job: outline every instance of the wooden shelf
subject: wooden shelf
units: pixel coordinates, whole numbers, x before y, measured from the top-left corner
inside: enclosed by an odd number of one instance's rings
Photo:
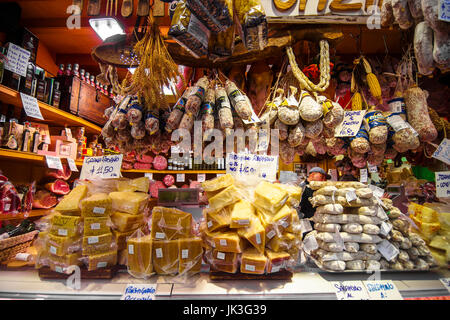
[[[101,127],[98,126],[86,120],[42,102],[38,101],[41,113],[46,123],[50,123],[55,124],[62,126],[81,126],[85,127],[87,133],[97,134],[101,134]],[[4,102],[4,103],[13,105],[19,108],[23,107],[20,95],[20,93],[3,85],[0,85],[0,101]],[[34,121],[38,122],[41,120],[32,118]]]
[[[47,215],[51,213],[52,211],[52,209],[34,209],[36,210],[32,210],[29,214],[28,217],[38,217]],[[0,221],[9,220],[14,220],[25,219],[24,215],[22,214],[13,215],[9,214],[0,214]]]
[[[40,162],[45,165],[46,165],[45,161],[45,157],[46,156],[28,152],[24,152],[12,150],[4,149],[0,149],[0,159],[17,160],[25,162]],[[83,162],[82,160],[78,160],[74,162],[76,163],[76,165],[80,167],[82,166]]]
[[[121,170],[121,172],[126,173],[144,173],[163,174],[225,174],[227,170],[182,170],[178,171],[166,170],[138,170],[133,169],[129,170]]]

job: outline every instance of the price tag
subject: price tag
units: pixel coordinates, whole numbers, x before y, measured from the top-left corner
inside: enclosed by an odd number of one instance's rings
[[[66,127],[65,130],[66,137],[69,139],[72,139],[72,134],[71,129]]]
[[[205,182],[206,178],[206,174],[197,174],[197,181],[200,182]]]
[[[440,278],[440,280],[449,292],[450,292],[450,278]]]
[[[368,179],[368,174],[367,169],[360,169],[360,182],[365,183],[367,183]]]
[[[377,167],[378,166],[373,166],[369,165],[368,168],[369,173],[376,173],[378,172]]]
[[[377,212],[376,216],[382,220],[383,221],[388,221],[389,219],[388,215],[386,213],[381,205],[378,205],[376,209],[377,211]]]
[[[319,248],[319,246],[314,236],[312,235],[307,237],[306,237],[303,242],[303,249],[306,253],[310,254],[309,253]]]
[[[117,178],[121,176],[121,167],[123,158],[123,154],[118,155],[113,155],[98,157],[86,157],[84,160],[80,176],[80,180],[89,179],[102,179]]]
[[[346,198],[347,202],[349,202],[353,201],[357,199],[357,195],[356,195],[355,191],[348,191],[346,194]]]
[[[365,286],[362,281],[332,281],[331,284],[338,300],[368,300],[370,299]]]
[[[432,157],[433,157],[447,164],[448,165],[450,165],[450,140],[445,138],[441,143],[433,154]]]
[[[150,178],[148,179],[153,180],[153,173],[145,173],[145,177]]]
[[[177,174],[176,177],[176,181],[179,182],[185,182],[185,174]]]
[[[366,288],[368,293],[371,300],[403,300],[402,296],[396,287],[392,280],[379,280],[375,281],[363,281],[363,283]]]
[[[270,142],[270,139],[268,134],[268,130],[265,128],[261,128],[258,133],[258,145],[256,151],[259,152],[265,152],[269,149],[268,148]]]
[[[58,157],[50,156],[46,155],[46,161],[48,168],[52,169],[63,170],[63,165],[62,167],[61,159]]]
[[[216,174],[216,177],[220,177],[224,175],[225,174]]]
[[[301,229],[302,233],[308,232],[313,230],[310,222],[308,219],[301,219],[300,221]]]
[[[369,187],[372,191],[374,196],[380,198],[382,197],[385,192],[384,189],[378,187],[374,185],[369,185]]]
[[[336,227],[333,236],[334,239],[336,244],[341,248],[344,248],[344,242],[340,234],[338,227]]]
[[[380,234],[384,236],[387,236],[392,229],[393,226],[390,224],[388,224],[384,221],[383,221],[380,226]]]
[[[450,171],[445,171],[447,172],[435,172],[436,182],[436,196],[439,198],[446,198],[450,197]]]
[[[384,240],[376,245],[378,250],[388,262],[392,260],[399,254],[399,250],[387,240]]]
[[[156,294],[157,284],[128,284],[125,288],[121,298],[121,300],[154,300]]]
[[[360,110],[356,111],[345,111],[344,118],[342,122],[336,129],[335,137],[355,137],[361,127],[361,124],[363,120],[364,116],[366,112],[365,110]]]
[[[74,160],[70,158],[67,158],[67,160],[69,167],[72,172],[77,172],[79,171]]]
[[[26,114],[28,117],[32,117],[37,119],[44,120],[39,107],[38,102],[36,98],[25,94],[20,92],[22,104]]]
[[[7,56],[7,61],[5,64],[5,69],[20,75],[23,77],[26,77],[27,68],[28,64],[31,54],[31,52],[19,46],[9,42]]]
[[[243,121],[245,125],[256,123],[262,122],[256,114],[253,108],[251,108],[252,110],[251,120],[247,120],[243,119],[241,120]],[[245,96],[246,99],[249,105],[251,105],[251,103],[247,96]]]
[[[410,127],[408,125],[399,115],[392,115],[387,118],[387,120],[388,124],[393,128],[395,132],[397,132]]]

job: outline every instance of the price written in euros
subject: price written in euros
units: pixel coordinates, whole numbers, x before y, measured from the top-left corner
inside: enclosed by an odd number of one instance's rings
[[[114,167],[112,166],[101,166],[97,168],[93,167],[91,168],[90,173],[92,175],[101,175],[111,173],[112,178],[113,177],[117,177],[119,176],[115,173],[112,173],[114,169]]]

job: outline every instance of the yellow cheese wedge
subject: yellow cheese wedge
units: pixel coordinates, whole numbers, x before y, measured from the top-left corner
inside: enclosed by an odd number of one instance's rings
[[[277,252],[284,251],[288,251],[298,240],[297,236],[293,234],[289,233],[286,233],[281,236],[274,236],[272,240],[268,243],[268,247],[274,251]]]
[[[126,249],[127,238],[132,236],[137,230],[137,229],[123,232],[116,230],[113,229],[112,232],[113,236],[113,240],[116,244],[117,246],[117,250],[122,250]]]
[[[287,262],[290,258],[291,257],[289,253],[283,251],[279,252],[276,252],[269,249],[267,249],[265,253],[268,260],[267,269],[268,274],[269,273],[273,273],[281,271],[280,270],[285,268]]]
[[[61,200],[55,208],[55,210],[63,214],[76,215],[80,215],[81,210],[79,206],[82,199],[86,197],[88,189],[86,185],[78,185],[68,194]]]
[[[61,256],[71,253],[79,251],[81,248],[81,236],[70,237],[72,238],[66,237],[56,236],[49,233],[46,242],[46,247],[48,252],[54,255]]]
[[[50,232],[52,235],[59,236],[73,237],[81,234],[82,226],[82,219],[77,216],[68,216],[62,215],[58,213],[53,216],[51,221],[51,225]]]
[[[294,208],[292,211],[292,221],[288,228],[286,230],[287,232],[301,235],[302,233],[300,224],[300,220],[297,212]]]
[[[231,215],[229,207],[226,207],[218,211],[215,211],[208,208],[203,209],[203,214],[205,218],[208,231],[212,232],[217,230],[223,228],[229,227],[231,222]]]
[[[201,269],[203,255],[202,238],[190,238],[188,239],[178,239],[179,247],[178,255],[179,257],[179,274],[184,275],[191,275],[195,274],[200,273]]]
[[[224,252],[217,250],[210,250],[206,252],[206,256],[211,268],[211,270],[229,273],[235,273],[238,271],[239,261],[240,254],[236,253]]]
[[[250,226],[250,220],[255,214],[255,210],[253,206],[249,201],[245,200],[241,200],[232,205],[231,212],[231,219],[230,228],[242,228]]]
[[[299,187],[293,185],[283,184],[279,184],[277,183],[273,185],[279,188],[288,192],[289,196],[287,202],[286,200],[286,204],[290,205],[292,207],[296,207],[300,204],[302,195],[302,189]]]
[[[234,185],[231,185],[213,197],[209,199],[209,207],[213,210],[217,211],[222,209],[227,206],[231,205],[240,200],[241,196],[239,195],[238,191]]]
[[[152,250],[153,254],[153,266],[156,273],[162,275],[173,275],[177,274],[179,269],[178,244],[178,240],[163,240],[161,241],[153,241],[153,246]]]
[[[226,174],[224,175],[211,180],[209,180],[202,182],[202,187],[204,191],[210,192],[225,188],[230,186],[234,184],[234,179],[232,175],[230,174]]]
[[[116,251],[111,251],[88,256],[88,271],[91,271],[96,270],[101,268],[105,268],[113,266],[117,264],[117,251],[115,250]]]
[[[139,178],[133,179],[117,180],[117,191],[122,192],[135,192],[135,191],[147,193],[149,192],[150,180],[148,177],[141,177]]]
[[[425,223],[438,223],[439,221],[439,214],[433,209],[425,205],[423,206],[412,203],[416,206],[415,216],[417,219]]]
[[[115,211],[113,211],[110,217],[112,222],[114,226],[113,228],[119,231],[123,232],[136,229],[142,225],[144,224],[144,219],[143,214],[131,215],[131,214]]]
[[[245,250],[242,254],[241,259],[241,265],[240,269],[241,273],[258,274],[264,274],[266,266],[267,261],[267,257],[260,253],[254,248],[250,248]]]
[[[265,241],[266,239],[265,229],[256,215],[250,217],[251,222],[249,227],[245,228],[241,228],[237,230],[239,236],[244,238],[248,240],[261,254],[264,254]]]
[[[255,200],[253,204],[258,208],[269,212],[275,214],[285,203],[288,197],[288,192],[266,181],[261,181],[258,185],[255,190]]]
[[[84,217],[107,217],[110,215],[111,211],[112,202],[110,197],[105,193],[96,193],[89,197],[82,200],[81,203],[81,215]]]
[[[70,266],[73,265],[81,266],[82,262],[80,259],[81,257],[81,252],[76,252],[61,257],[53,255],[48,255],[48,263],[51,270],[62,273],[66,271],[65,269]]]
[[[266,211],[262,210],[258,210],[258,215],[262,224],[265,229],[266,236],[268,242],[276,236],[279,236],[289,228],[292,224],[293,214],[293,210],[288,205],[284,205],[275,215],[271,215]]]
[[[447,268],[448,266],[448,260],[446,254],[446,252],[441,250],[437,250],[432,248],[430,248],[430,253],[431,251],[432,256],[435,260],[439,267],[443,268]]]
[[[191,237],[191,233],[192,215],[183,211],[176,209],[172,208],[158,207],[154,207],[152,211],[152,225],[151,234],[153,239],[158,240],[175,240],[183,238],[187,238]]]
[[[137,192],[111,192],[109,195],[112,200],[112,210],[132,214],[139,214],[143,212],[148,201],[149,197],[147,193]]]
[[[97,254],[111,250],[113,245],[112,242],[112,233],[110,232],[105,234],[96,236],[84,236],[82,242],[82,254],[85,255],[93,255]]]
[[[206,232],[206,237],[214,248],[220,251],[229,252],[242,253],[244,244],[236,232],[220,232],[210,233]]]
[[[95,217],[87,217],[85,218],[84,219],[84,230],[83,235],[86,236],[94,236],[103,234],[108,233],[110,232],[110,228],[108,224],[110,220],[106,217],[99,218]]]
[[[448,239],[443,236],[441,236],[437,235],[439,236],[434,236],[429,244],[429,246],[437,249],[446,250],[450,249],[450,244]]]
[[[129,238],[127,241],[127,262],[128,268],[131,274],[140,277],[150,276],[153,272],[152,255],[152,247],[153,241],[149,235],[141,237],[133,238]]]

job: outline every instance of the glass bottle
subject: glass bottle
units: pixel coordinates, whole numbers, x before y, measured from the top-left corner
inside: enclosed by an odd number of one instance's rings
[[[64,69],[64,64],[60,64],[59,69],[57,73],[58,78],[59,76],[63,76],[65,74]]]
[[[82,69],[80,71],[80,77],[81,81],[83,81],[84,83],[85,79],[85,71],[86,70]]]
[[[54,88],[52,100],[51,105],[56,108],[59,108],[60,100],[61,97],[60,84],[58,81],[55,81],[54,84]]]
[[[65,75],[69,76],[73,75],[72,70],[72,65],[70,64],[68,64],[65,72]]]
[[[79,64],[75,63],[77,64],[74,64],[73,75],[77,77],[80,77],[79,68]]]

